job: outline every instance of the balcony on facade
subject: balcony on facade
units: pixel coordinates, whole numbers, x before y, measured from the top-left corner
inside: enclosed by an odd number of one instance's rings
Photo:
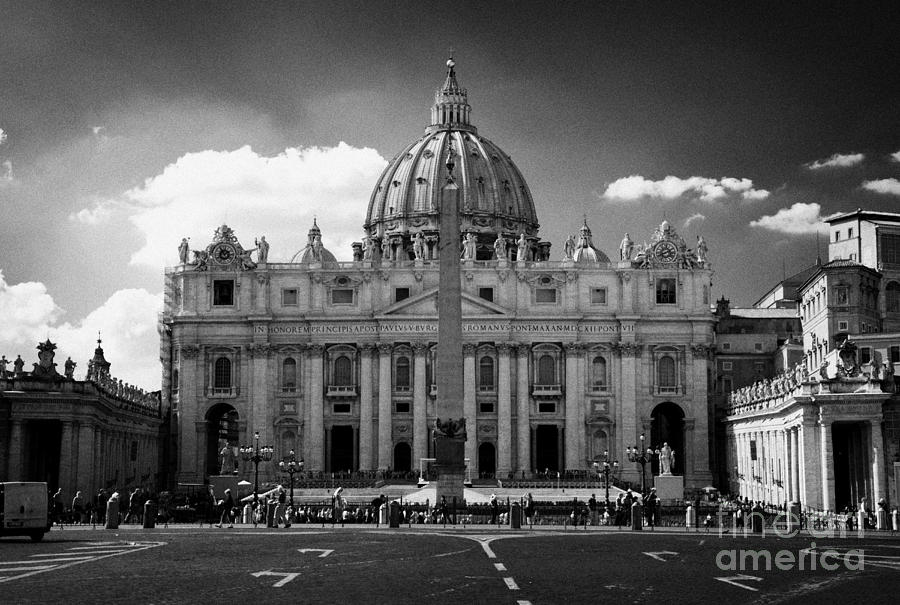
[[[230,387],[207,387],[206,392],[206,396],[212,398],[233,398],[237,396],[238,392],[237,387],[232,386]]]
[[[562,395],[562,386],[558,384],[535,384],[532,388],[532,395],[536,397],[550,397]]]
[[[684,385],[665,386],[657,385],[654,388],[654,394],[657,395],[667,396],[668,395],[683,395],[685,391]]]
[[[326,396],[335,398],[346,397],[355,397],[357,394],[357,385],[327,385]]]

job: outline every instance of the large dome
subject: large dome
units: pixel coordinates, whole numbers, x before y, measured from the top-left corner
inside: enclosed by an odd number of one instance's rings
[[[467,101],[467,92],[458,85],[455,73],[455,64],[452,59],[447,62],[447,76],[444,84],[435,94],[435,101],[431,111],[431,125],[426,128],[425,135],[409,145],[391,160],[381,176],[371,196],[364,226],[367,237],[380,240],[387,236],[401,250],[410,251],[412,237],[421,232],[429,239],[437,236],[440,194],[447,180],[446,158],[452,147],[455,162],[454,177],[460,189],[460,223],[462,232],[475,232],[478,239],[479,257],[490,257],[493,243],[499,233],[513,242],[524,232],[531,245],[532,258],[539,258],[550,252],[547,244],[538,245],[538,222],[532,197],[524,178],[509,156],[491,141],[478,135],[477,130],[469,121],[471,109]]]

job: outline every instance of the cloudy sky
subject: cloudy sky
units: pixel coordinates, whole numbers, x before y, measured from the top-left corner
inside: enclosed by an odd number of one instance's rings
[[[157,329],[164,267],[175,264],[181,236],[200,249],[226,221],[246,245],[266,234],[272,260],[287,260],[302,246],[313,216],[318,216],[326,246],[342,260],[350,257],[350,242],[360,239],[368,196],[386,160],[422,134],[451,47],[480,132],[510,154],[530,185],[542,224],[541,235],[559,250],[586,214],[597,244],[613,258],[624,231],[640,242],[666,217],[690,242],[704,234],[714,266],[714,294],[746,306],[782,277],[813,263],[822,216],[858,208],[900,211],[900,45],[898,3],[702,2],[172,2],[0,1],[0,353],[34,363],[37,339],[58,341],[60,362],[71,354],[82,375],[99,329],[115,375],[148,388],[159,388]]]

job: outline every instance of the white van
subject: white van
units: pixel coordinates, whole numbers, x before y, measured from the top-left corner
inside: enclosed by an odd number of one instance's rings
[[[29,535],[33,541],[40,541],[46,532],[50,530],[51,523],[48,513],[48,485],[44,482],[0,482],[0,537],[12,535]]]

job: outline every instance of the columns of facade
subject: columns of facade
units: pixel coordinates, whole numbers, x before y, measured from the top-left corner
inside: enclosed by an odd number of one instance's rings
[[[710,468],[709,445],[712,440],[708,418],[708,403],[709,399],[707,374],[710,352],[710,347],[704,344],[699,344],[692,347],[691,381],[690,385],[692,414],[695,422],[696,443],[691,456],[691,477],[697,486],[706,485],[713,480],[712,472]]]
[[[392,467],[392,425],[391,402],[391,355],[393,348],[392,343],[378,343],[379,359],[379,372],[378,439],[378,469],[387,469]]]
[[[105,457],[102,449],[103,439],[102,428],[98,425],[92,426],[93,452],[93,463],[92,461],[93,475],[92,484],[94,485],[92,497],[96,495],[99,489],[105,487],[105,479],[103,472]]]
[[[413,468],[417,466],[422,458],[428,457],[428,433],[426,409],[427,393],[429,386],[426,382],[426,363],[428,351],[428,343],[418,342],[413,344],[414,360],[414,366],[413,419]]]
[[[578,433],[583,431],[583,417],[579,423],[579,402],[584,399],[579,392],[578,371],[578,360],[581,355],[581,348],[579,343],[566,343],[565,348],[566,353],[565,360],[565,469],[576,469],[580,467],[581,456],[578,450]]]
[[[529,377],[528,366],[530,349],[529,345],[522,344],[517,346],[517,470],[520,474],[524,472],[529,477],[532,469],[531,458],[529,388]]]
[[[801,501],[806,507],[821,508],[821,492],[819,488],[821,474],[819,470],[819,453],[816,447],[816,437],[813,423],[803,422],[799,427],[800,467],[801,472],[799,478]]]
[[[475,356],[476,346],[471,343],[464,343],[463,348],[464,386],[463,397],[463,407],[467,425],[467,439],[464,446],[465,456],[469,461],[469,468],[473,475],[478,476],[473,471],[477,469],[477,417],[476,394],[476,363]]]
[[[870,436],[872,464],[871,464],[873,483],[873,510],[877,510],[877,504],[883,499],[887,500],[884,488],[885,482],[883,474],[883,449],[884,445],[880,420],[870,420],[871,436]]]
[[[73,458],[73,422],[65,419],[62,423],[62,428],[60,445],[59,476],[58,487],[63,488],[64,493],[68,496],[73,494],[75,462]]]
[[[324,370],[323,359],[324,347],[320,344],[313,344],[308,347],[308,360],[310,371],[309,393],[307,399],[309,403],[309,424],[306,431],[306,439],[309,443],[310,458],[306,462],[306,468],[313,471],[324,471],[324,411],[323,384]]]
[[[820,438],[819,443],[820,455],[821,487],[822,501],[821,508],[825,510],[832,510],[834,505],[835,497],[835,487],[834,470],[832,462],[833,458],[832,433],[832,424],[830,420],[822,420],[819,424],[819,428]]]
[[[206,474],[206,458],[207,454],[205,444],[207,435],[208,425],[205,420],[195,421],[194,439],[195,449],[193,453],[194,466],[192,470],[195,475],[200,478],[204,478]],[[115,438],[113,449],[116,468],[122,468],[122,460],[121,439]]]
[[[255,431],[259,431],[261,444],[274,444],[273,425],[274,421],[273,412],[268,404],[268,398],[269,382],[267,374],[270,348],[265,344],[258,344],[247,347],[250,359],[250,394],[251,424]]]
[[[374,448],[373,429],[373,384],[374,376],[372,370],[372,357],[375,346],[370,343],[362,343],[360,347],[360,414],[359,437],[359,470],[371,470],[378,467],[373,457]]]
[[[637,375],[636,366],[641,354],[641,345],[634,343],[622,343],[617,350],[621,352],[621,390],[620,394],[622,415],[622,429],[620,434],[622,441],[620,451],[624,451],[625,447],[630,446],[638,442],[637,420]],[[622,479],[628,481],[639,481],[638,470],[624,471]],[[631,467],[634,465],[625,465]]]
[[[782,502],[789,502],[792,500],[790,490],[791,489],[789,477],[789,455],[788,432],[786,429],[780,429],[779,434],[780,454],[779,458],[780,464],[780,477],[782,484]]]
[[[78,457],[78,462],[76,474],[77,480],[81,486],[77,488],[81,490],[86,499],[95,491],[96,485],[94,481],[94,465],[97,458],[94,449],[94,433],[93,426],[83,421],[79,427],[77,438],[78,443],[77,447]]]
[[[694,418],[686,418],[684,421],[684,447],[685,445],[684,458],[685,462],[684,467],[684,474],[686,478],[690,479],[694,478],[697,471],[696,463],[697,450],[702,448],[702,444],[695,445],[696,424],[697,420]],[[705,444],[705,440],[702,442]]]
[[[790,438],[790,475],[792,502],[800,502],[801,494],[799,480],[800,465],[799,446],[799,429],[796,427],[792,427],[789,432]]]
[[[7,463],[6,476],[11,481],[16,481],[20,480],[25,476],[22,467],[23,463],[22,448],[23,421],[18,419],[11,420],[11,429],[9,447],[9,454]]]
[[[497,476],[503,478],[512,470],[511,461],[511,408],[510,359],[511,344],[500,342],[497,346],[498,354],[498,397],[497,416],[498,420],[497,449]]]
[[[203,417],[199,410],[198,393],[205,393],[205,381],[201,370],[203,357],[200,347],[192,345],[181,346],[180,357],[180,378],[179,399],[180,417],[179,427],[177,464],[178,472],[178,480],[184,482],[193,482],[202,480],[203,474],[198,474],[197,468],[198,460],[198,444],[196,431],[190,429],[191,422]],[[113,462],[111,445],[111,434],[104,434],[106,460],[103,484],[114,476],[111,471]]]

